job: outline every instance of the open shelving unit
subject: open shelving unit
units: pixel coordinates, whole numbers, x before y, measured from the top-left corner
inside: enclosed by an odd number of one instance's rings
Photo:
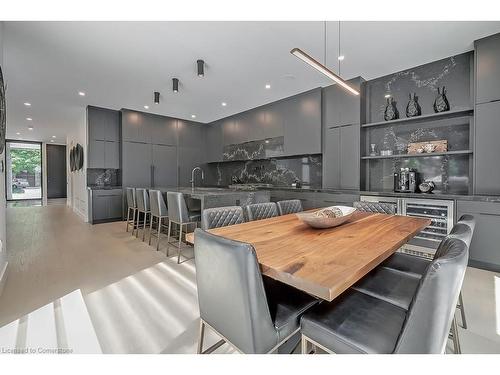
[[[399,159],[403,158],[426,157],[445,156],[473,154],[473,150],[455,150],[457,151],[437,152],[430,153],[410,154],[385,155],[369,156],[363,156],[362,158],[363,160],[376,159]]]

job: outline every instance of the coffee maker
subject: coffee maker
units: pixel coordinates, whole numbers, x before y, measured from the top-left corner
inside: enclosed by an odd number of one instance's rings
[[[394,192],[409,192],[413,193],[416,192],[418,184],[417,177],[418,173],[414,170],[409,168],[403,168],[398,172],[394,173]]]

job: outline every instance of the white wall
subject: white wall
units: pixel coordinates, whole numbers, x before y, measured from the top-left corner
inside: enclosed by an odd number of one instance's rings
[[[1,295],[7,274],[6,235],[6,207],[5,184],[5,151],[0,156],[0,163],[4,162],[3,163],[3,168],[0,172],[0,240],[2,244],[2,248],[0,248],[0,293]],[[3,66],[3,47],[4,27],[4,23],[0,20],[0,66],[4,67]],[[3,69],[4,80],[5,79],[6,73]]]
[[[67,173],[68,179],[67,204],[72,207],[73,211],[79,215],[84,221],[88,222],[88,196],[86,179],[87,149],[86,120],[86,114],[83,110],[79,123],[71,129],[73,129],[67,138]],[[84,148],[84,165],[82,169],[78,171],[72,172],[70,170],[69,153],[72,147],[76,145],[78,143]]]

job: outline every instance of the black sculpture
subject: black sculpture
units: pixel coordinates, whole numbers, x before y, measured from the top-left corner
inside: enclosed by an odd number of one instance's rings
[[[75,161],[76,168],[77,170],[81,170],[83,168],[84,158],[84,154],[83,147],[79,144],[77,144],[75,148],[76,150],[76,163]]]
[[[387,102],[386,107],[384,113],[384,120],[387,121],[394,120],[399,118],[399,113],[396,106],[396,102],[394,101],[392,97],[388,98],[387,97]]]
[[[410,92],[409,96],[409,100],[406,109],[406,117],[413,117],[420,116],[421,114],[421,108],[418,102],[418,96],[416,96],[416,93],[413,93],[413,98]]]
[[[433,105],[435,113],[445,112],[450,110],[450,106],[448,100],[446,96],[446,91],[444,86],[443,86],[441,92],[439,86],[438,89],[438,94],[435,100]]]

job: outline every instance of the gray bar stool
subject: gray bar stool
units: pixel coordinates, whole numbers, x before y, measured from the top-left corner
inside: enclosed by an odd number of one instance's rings
[[[137,210],[136,193],[135,188],[127,187],[126,189],[127,209],[127,213],[126,232],[130,231],[129,230],[129,225],[132,225],[132,233],[133,235],[135,229],[136,229],[135,223],[135,219]],[[130,218],[130,213],[132,213],[132,218]]]
[[[143,219],[142,223],[143,227],[143,231],[142,240],[145,241],[145,234],[148,216],[150,213],[150,204],[147,190],[143,188],[137,188],[136,191],[137,213],[137,219],[136,223],[137,227],[136,237],[138,237],[139,230],[140,224],[140,214],[143,213]]]
[[[172,224],[177,224],[179,228],[178,239],[176,246],[178,250],[178,256],[177,263],[180,264],[182,235],[183,233],[183,227],[186,227],[184,234],[188,233],[188,226],[194,224],[195,229],[201,217],[200,212],[194,211],[188,211],[186,203],[183,194],[178,192],[167,192],[167,202],[169,213],[169,219],[167,245],[167,258],[169,254],[168,247],[171,244],[176,245],[170,242],[170,238],[172,230]]]
[[[150,220],[149,245],[151,245],[151,240],[153,236],[157,238],[156,250],[159,251],[160,235],[162,228],[168,228],[168,225],[162,223],[163,219],[168,219],[168,211],[161,191],[157,190],[150,190],[149,193],[151,216]],[[155,235],[153,232],[153,222],[155,218],[157,221],[157,232]]]

